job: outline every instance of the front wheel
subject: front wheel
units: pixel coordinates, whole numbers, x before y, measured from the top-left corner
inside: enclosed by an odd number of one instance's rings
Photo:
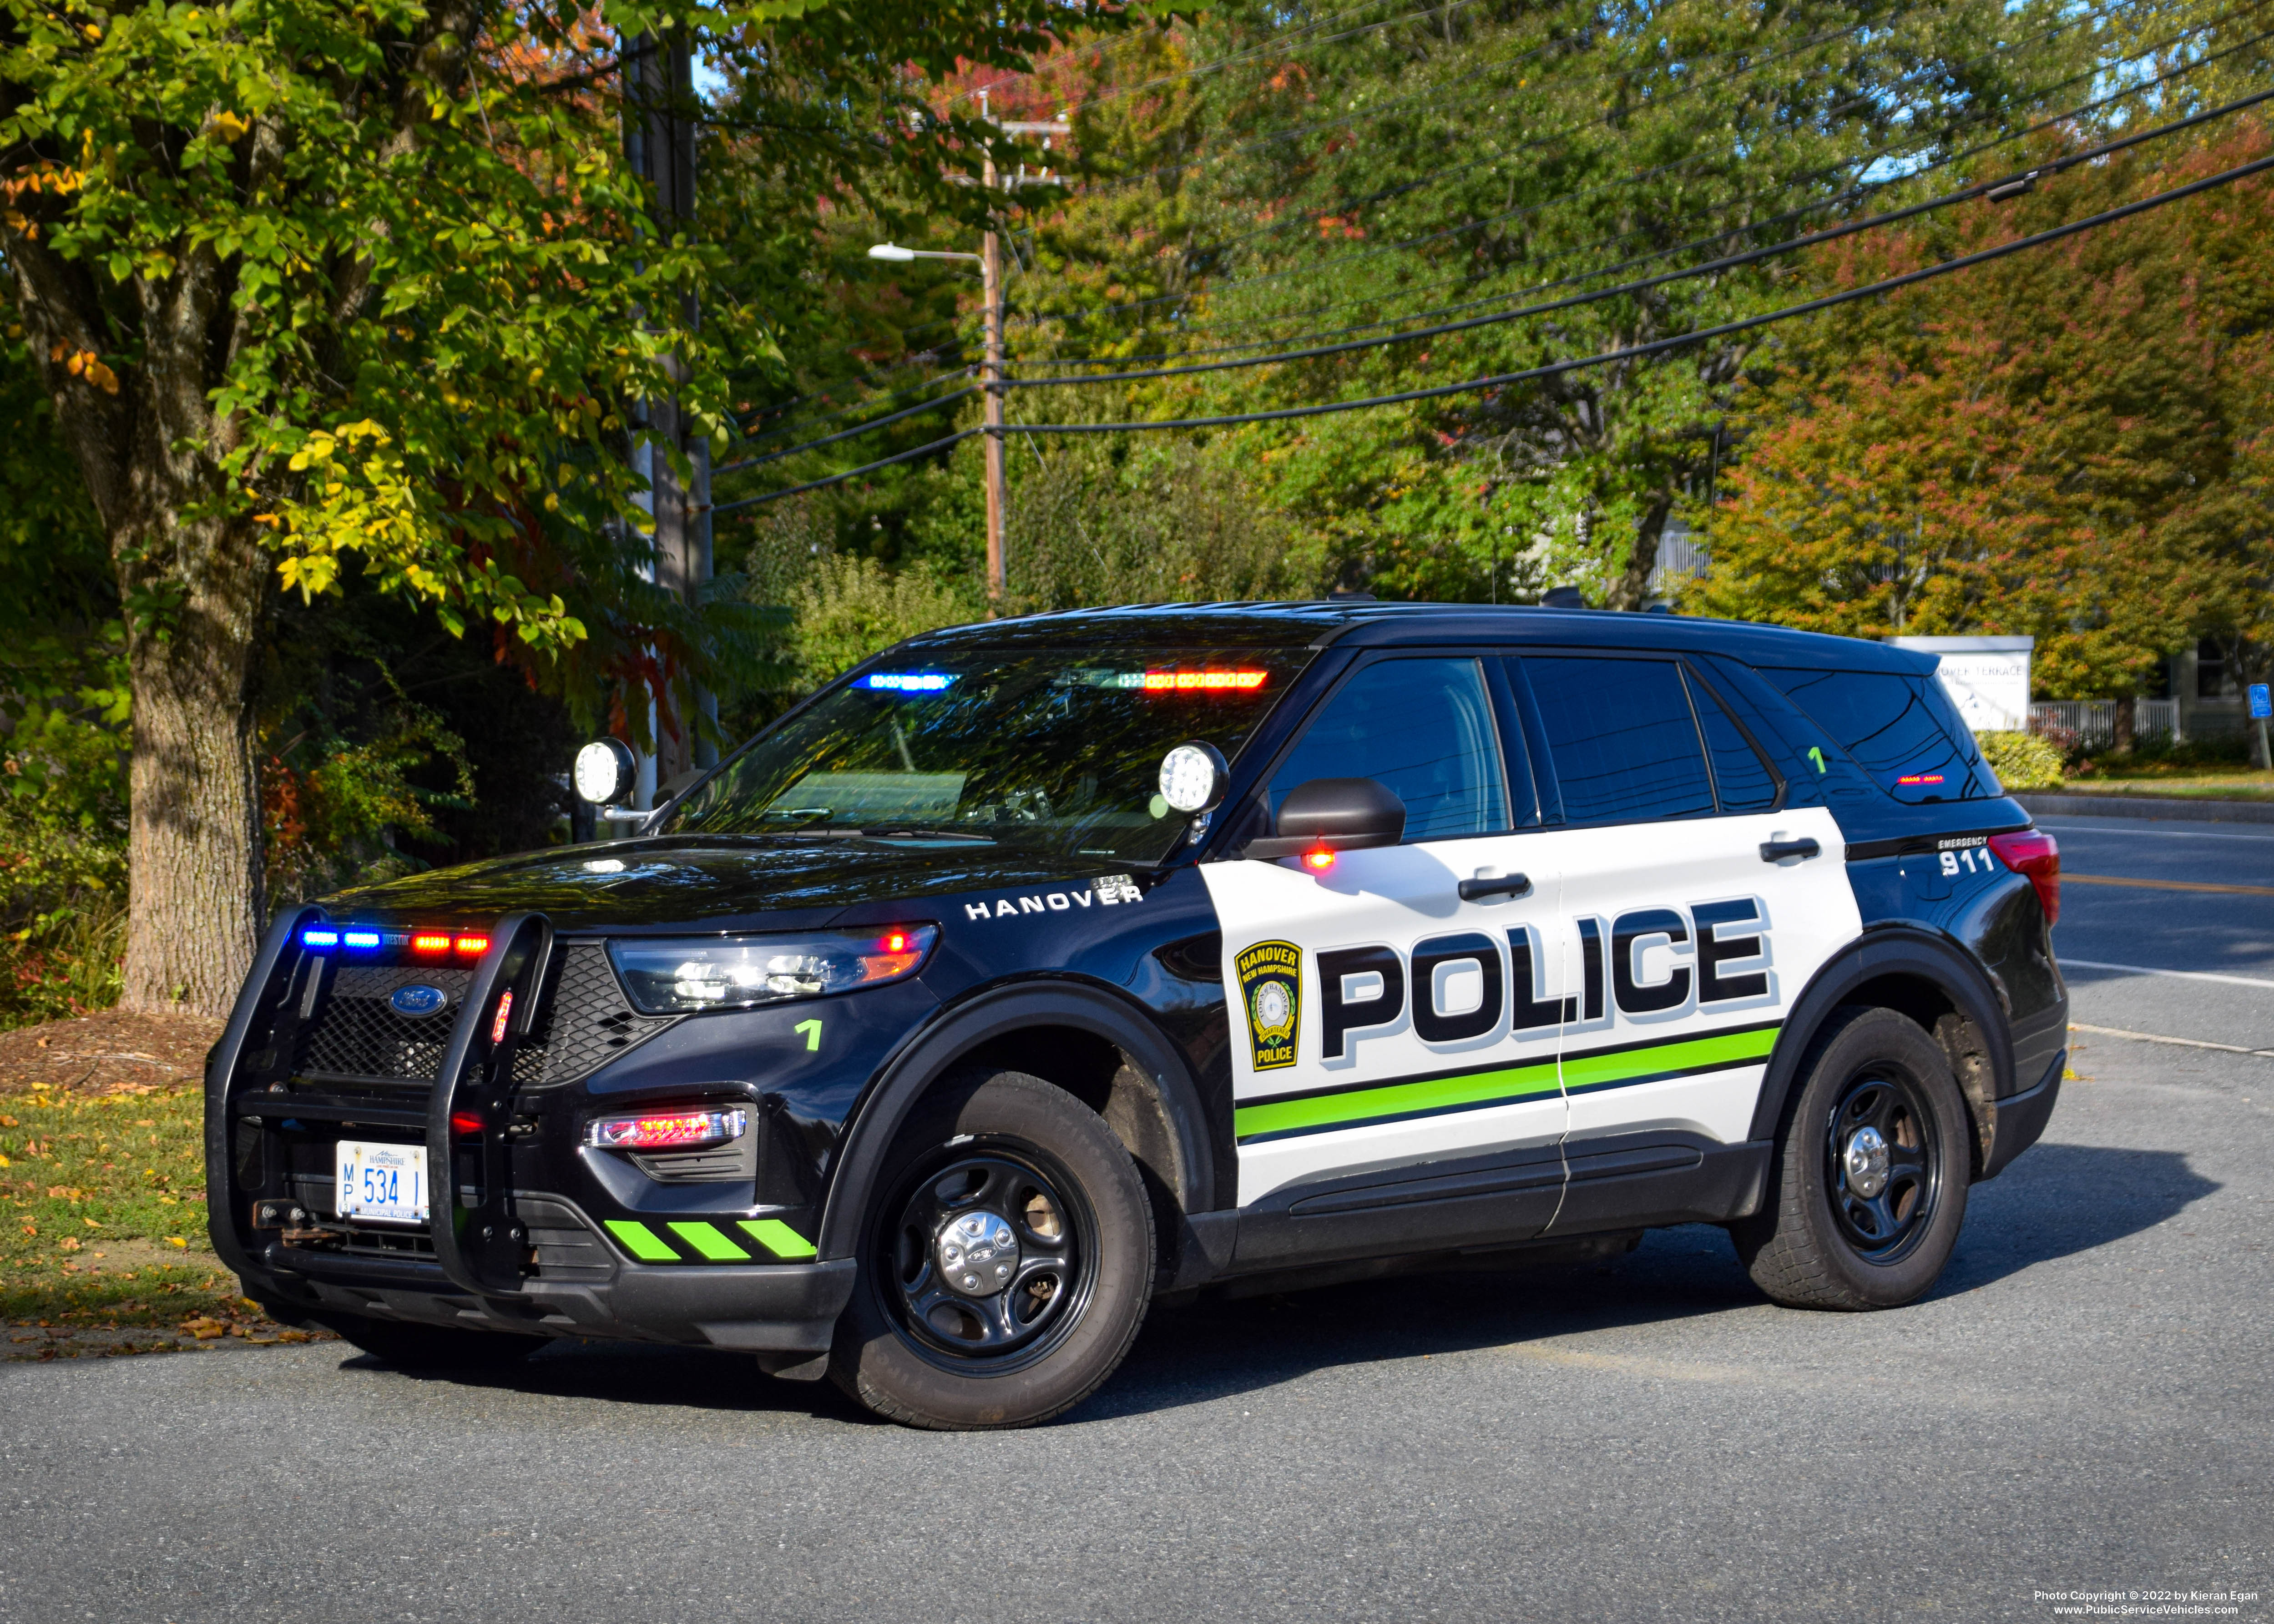
[[[1897,1306],[1916,1300],[1933,1286],[1955,1245],[1966,1207],[1972,1133],[1967,1110],[1941,1047],[1913,1021],[1891,1009],[1849,1007],[1835,1011],[1803,1060],[1798,1096],[1780,1137],[1764,1211],[1729,1228],[1754,1283],[1773,1300],[1790,1306],[1863,1310]]]
[[[1097,1115],[1057,1086],[1027,1074],[1008,1071],[956,1078],[920,1107],[888,1155],[861,1244],[859,1280],[832,1350],[831,1377],[875,1413],[910,1425],[955,1430],[1020,1426],[1045,1420],[1083,1401],[1114,1372],[1132,1345],[1149,1301],[1154,1267],[1154,1225],[1144,1187],[1127,1153]]]

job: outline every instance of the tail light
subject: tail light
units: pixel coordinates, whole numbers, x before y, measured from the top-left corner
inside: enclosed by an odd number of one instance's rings
[[[2057,922],[2060,906],[2059,855],[2057,842],[2052,836],[2037,829],[1990,836],[1988,845],[2012,871],[2028,876],[2037,894],[2049,928]]]
[[[660,1110],[602,1117],[588,1124],[584,1142],[593,1147],[629,1151],[671,1151],[700,1149],[727,1143],[742,1137],[748,1124],[748,1111],[741,1108]]]

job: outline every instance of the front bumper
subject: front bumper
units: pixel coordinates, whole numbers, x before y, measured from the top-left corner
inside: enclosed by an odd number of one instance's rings
[[[511,1295],[467,1293],[450,1282],[435,1263],[304,1253],[272,1242],[245,1276],[248,1293],[288,1323],[323,1311],[458,1327],[566,1337],[593,1337],[711,1346],[749,1352],[825,1354],[855,1281],[851,1259],[791,1265],[722,1266],[699,1269],[624,1263],[608,1282],[529,1281]]]

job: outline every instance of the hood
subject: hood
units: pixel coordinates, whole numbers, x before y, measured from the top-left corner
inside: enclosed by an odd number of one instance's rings
[[[734,838],[688,836],[606,843],[486,861],[344,891],[322,902],[335,918],[403,925],[478,926],[520,909],[541,911],[562,932],[810,928],[857,904],[950,897],[961,892],[1084,879],[1132,867],[1117,858],[1065,856],[979,842],[851,837],[816,838],[770,835]]]

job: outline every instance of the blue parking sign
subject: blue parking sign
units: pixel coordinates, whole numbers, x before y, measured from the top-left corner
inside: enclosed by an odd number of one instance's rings
[[[2270,685],[2265,683],[2249,684],[2248,692],[2249,714],[2254,718],[2260,718],[2274,717],[2274,703],[2270,703]]]

